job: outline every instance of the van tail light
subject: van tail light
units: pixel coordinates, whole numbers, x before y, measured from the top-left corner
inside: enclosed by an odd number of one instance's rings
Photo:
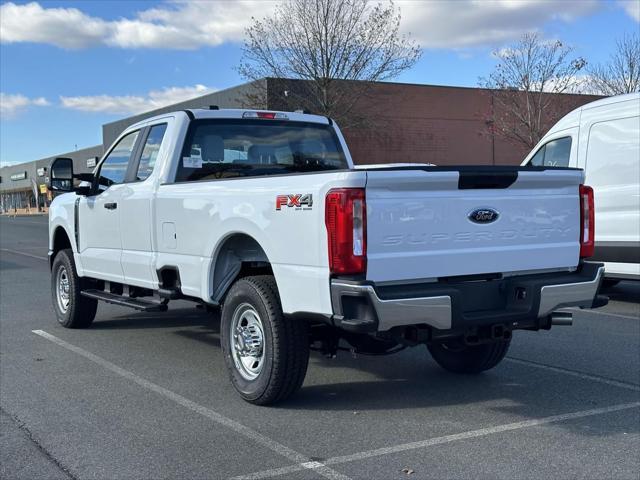
[[[366,273],[366,211],[365,190],[361,188],[343,188],[330,190],[327,194],[325,202],[325,220],[328,237],[328,248],[329,266],[331,274],[345,275],[362,274]]]
[[[580,199],[580,257],[583,258],[590,257],[594,254],[595,242],[595,226],[594,203],[594,194],[593,190],[590,186],[580,185],[579,189]]]

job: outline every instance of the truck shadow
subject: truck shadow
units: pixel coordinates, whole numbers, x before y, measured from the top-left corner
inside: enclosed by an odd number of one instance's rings
[[[602,293],[608,296],[613,301],[626,302],[640,304],[640,281],[623,281],[614,286],[602,288]]]
[[[121,330],[130,329],[134,330],[153,329],[164,329],[173,330],[172,333],[191,340],[194,340],[220,348],[219,331],[219,315],[215,313],[208,313],[200,308],[188,307],[171,309],[168,313],[162,312],[145,313],[141,312],[127,315],[113,316],[109,315],[107,319],[103,320],[99,318],[93,323],[91,328],[97,330]]]
[[[376,418],[384,412],[397,411],[403,422],[413,419],[419,424],[429,421],[429,417],[435,415],[438,422],[467,423],[472,425],[478,420],[484,418],[496,423],[509,423],[575,412],[580,412],[640,401],[640,393],[558,373],[552,373],[507,361],[490,371],[471,376],[452,374],[441,369],[429,358],[426,349],[418,347],[412,351],[396,355],[392,361],[379,358],[371,359],[339,359],[329,360],[313,355],[308,380],[298,393],[278,408],[303,411],[325,411],[343,415],[346,411],[353,413],[353,428],[359,428],[365,418]],[[617,414],[599,415],[579,420],[553,423],[558,427],[581,436],[595,436],[640,433],[639,410],[638,405]],[[349,378],[350,369],[361,371],[357,376],[374,378],[362,380]],[[323,378],[334,378],[336,383],[320,383]],[[347,417],[345,428],[352,422]]]
[[[108,329],[169,329],[179,327],[193,327],[191,326],[210,324],[219,322],[211,322],[211,319],[199,312],[194,311],[194,309],[188,309],[168,313],[136,313],[128,315],[112,316],[103,320],[98,318],[92,325],[91,329],[99,330]]]
[[[488,419],[497,416],[502,423],[507,423],[640,401],[639,393],[557,373],[551,373],[527,366],[506,361],[491,371],[475,376],[456,375],[444,371],[432,361],[425,347],[416,347],[392,356],[393,358],[359,356],[353,359],[349,352],[340,352],[336,359],[328,359],[312,351],[306,380],[300,391],[290,399],[274,407],[259,410],[274,422],[291,421],[290,415],[305,415],[307,411],[332,412],[344,418],[344,428],[361,428],[363,421],[371,421],[381,414],[401,415],[404,420],[415,419],[417,429],[433,415],[438,415],[439,422],[460,423],[461,416],[470,415]],[[172,309],[168,314],[137,313],[97,321],[92,328],[101,329],[168,329],[170,334],[220,349],[219,316],[190,307]],[[584,428],[587,420],[554,424],[583,436],[601,436],[609,434],[639,433],[638,410],[633,409],[615,417],[599,415],[596,428]],[[229,387],[229,401],[248,414],[257,408],[242,402]],[[472,428],[476,421],[469,420],[464,428]],[[214,380],[227,382],[226,375]]]

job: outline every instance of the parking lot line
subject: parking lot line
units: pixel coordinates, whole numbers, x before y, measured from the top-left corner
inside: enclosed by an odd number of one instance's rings
[[[528,360],[511,357],[505,357],[505,360],[509,362],[532,367],[564,374],[604,384],[637,392],[640,392],[640,385],[614,380],[595,375],[588,374],[559,367],[552,366]]]
[[[0,248],[0,251],[6,252],[18,255],[34,258],[41,260],[47,260],[47,257],[40,256],[27,253],[9,249],[4,248]]]
[[[640,401],[593,409],[580,411],[501,425],[433,438],[425,440],[376,449],[327,459],[323,461],[324,465],[336,465],[386,455],[424,448],[464,440],[533,427],[610,413],[640,407]],[[305,465],[291,465],[293,466],[272,469],[236,477],[232,480],[255,480],[294,473],[305,469]]]
[[[83,357],[97,364],[110,371],[166,398],[186,408],[230,429],[243,436],[261,445],[295,463],[300,470],[311,470],[328,479],[335,480],[350,480],[350,478],[328,467],[322,463],[314,461],[302,454],[250,428],[215,411],[194,402],[176,393],[147,380],[104,359],[88,351],[67,342],[42,330],[32,330],[33,333]]]

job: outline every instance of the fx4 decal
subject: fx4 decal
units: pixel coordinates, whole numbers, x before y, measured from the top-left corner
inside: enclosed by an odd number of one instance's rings
[[[276,210],[278,211],[282,210],[282,207],[293,207],[297,210],[301,209],[308,210],[312,208],[313,203],[313,199],[312,194],[289,194],[287,195],[278,195],[276,198]]]

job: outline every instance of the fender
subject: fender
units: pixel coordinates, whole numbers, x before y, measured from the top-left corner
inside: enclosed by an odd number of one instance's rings
[[[78,207],[81,197],[74,194],[70,193],[55,198],[50,207],[49,216],[49,259],[50,267],[53,260],[53,255],[57,248],[54,243],[56,234],[61,228],[67,237],[73,253],[77,271],[79,276],[83,276],[84,272],[79,252],[78,244],[80,229],[79,220],[77,215]]]

